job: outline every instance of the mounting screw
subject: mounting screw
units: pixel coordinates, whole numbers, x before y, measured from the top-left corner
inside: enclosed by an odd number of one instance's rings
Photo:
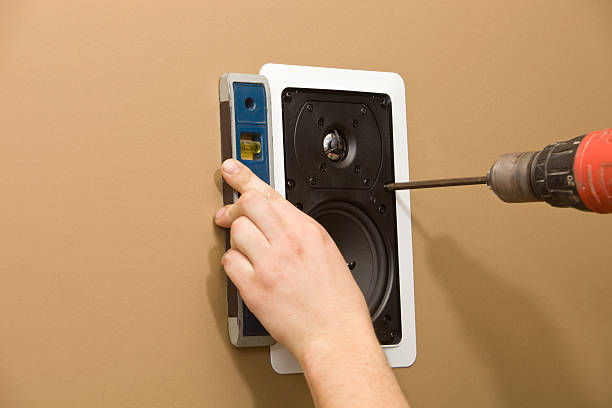
[[[386,206],[383,204],[382,204],[378,206],[378,212],[381,214],[385,214],[386,210]]]
[[[357,174],[359,174],[361,170],[359,163],[358,165],[357,163],[354,167],[354,172]]]
[[[318,121],[318,125],[320,126],[322,126],[326,123],[325,122],[324,118],[319,118]]]
[[[363,114],[361,115],[366,115],[367,113],[367,109],[365,105],[361,107],[360,112]]]
[[[386,98],[384,98],[380,100],[380,106],[384,108],[387,106],[387,102]]]
[[[286,182],[286,185],[287,189],[292,190],[295,188],[296,184],[294,180],[290,179],[289,178]]]
[[[322,173],[325,173],[327,170],[327,165],[325,163],[321,163],[319,167],[319,168]]]
[[[313,106],[312,104],[308,104],[307,103],[306,108],[308,112],[312,112],[313,110]]]
[[[292,92],[290,91],[286,91],[283,95],[283,100],[286,102],[290,102],[292,98]]]
[[[315,185],[317,182],[316,177],[312,176],[310,177],[309,177],[308,181],[310,185]]]
[[[387,325],[392,322],[390,321],[392,320],[390,315],[385,315],[383,318],[383,323],[384,321],[385,325]]]
[[[358,122],[357,120],[353,120],[352,124],[354,128],[357,128],[358,126]]]
[[[363,179],[363,183],[365,186],[369,186],[370,184],[370,180],[369,178],[365,178]]]
[[[395,331],[391,331],[389,334],[392,339],[395,339],[396,337],[396,333]]]

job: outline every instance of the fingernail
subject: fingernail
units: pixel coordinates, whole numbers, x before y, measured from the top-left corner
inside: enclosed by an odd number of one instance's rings
[[[217,220],[221,218],[225,212],[226,208],[227,207],[222,207],[216,212],[215,217],[216,221]]]
[[[224,161],[222,165],[222,167],[223,171],[229,174],[234,174],[238,172],[239,168],[239,167],[237,163],[234,159],[229,159],[225,161]]]

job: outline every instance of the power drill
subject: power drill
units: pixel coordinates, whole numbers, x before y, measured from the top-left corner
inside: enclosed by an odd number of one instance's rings
[[[482,184],[486,184],[501,200],[511,203],[544,201],[555,207],[571,207],[584,211],[599,213],[612,213],[612,128],[596,131],[562,142],[550,144],[540,151],[508,153],[499,157],[484,177],[475,177],[420,181],[386,184],[385,189],[389,191],[412,189]]]

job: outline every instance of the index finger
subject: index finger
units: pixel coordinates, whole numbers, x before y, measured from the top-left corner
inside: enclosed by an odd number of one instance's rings
[[[262,193],[271,198],[275,196],[280,197],[276,191],[269,185],[263,181],[242,163],[235,159],[226,159],[221,166],[223,177],[229,185],[241,194],[243,194],[248,191],[256,191]]]

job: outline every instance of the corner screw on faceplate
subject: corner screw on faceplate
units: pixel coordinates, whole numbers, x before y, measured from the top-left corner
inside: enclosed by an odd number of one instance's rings
[[[359,174],[361,170],[359,163],[358,165],[357,163],[354,167],[354,172],[357,174]]]
[[[286,185],[287,189],[292,190],[295,188],[296,184],[294,180],[290,179],[289,178],[286,182]]]
[[[383,204],[382,204],[378,206],[378,212],[381,214],[385,214],[386,210],[386,206]]]
[[[283,95],[283,100],[286,102],[290,102],[292,98],[292,92],[290,91],[286,91]]]
[[[353,120],[352,124],[354,128],[357,128],[359,123],[358,122],[357,120]]]
[[[365,186],[369,186],[370,184],[370,179],[368,178],[364,178],[363,183]]]
[[[388,99],[384,98],[380,100],[380,106],[384,108],[387,106],[387,100]]]
[[[315,185],[317,182],[316,177],[312,176],[308,179],[309,184],[311,185]]]
[[[360,112],[363,114],[361,115],[366,115],[367,113],[367,109],[365,105],[361,107]]]
[[[306,108],[308,112],[312,112],[313,110],[313,106],[312,104],[308,104],[307,103]]]

